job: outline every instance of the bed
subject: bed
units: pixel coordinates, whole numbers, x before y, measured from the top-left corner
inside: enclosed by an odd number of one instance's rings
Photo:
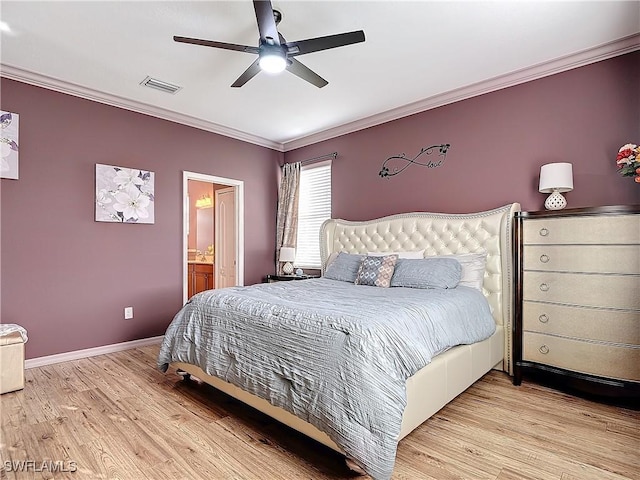
[[[358,222],[331,219],[321,227],[320,246],[323,267],[340,252],[351,255],[380,255],[399,252],[418,252],[425,257],[481,253],[486,254],[486,264],[480,279],[481,298],[492,321],[492,332],[485,340],[443,348],[407,378],[394,379],[395,383],[401,382],[401,395],[386,388],[369,387],[395,400],[401,409],[397,421],[370,426],[371,417],[379,417],[387,406],[368,401],[370,392],[346,400],[350,408],[362,401],[380,409],[377,414],[364,413],[364,418],[354,419],[352,424],[374,433],[356,450],[342,432],[353,428],[339,423],[351,419],[352,411],[336,416],[335,424],[317,418],[324,402],[331,399],[336,389],[336,379],[332,378],[330,392],[316,395],[313,390],[314,382],[302,375],[316,348],[277,355],[300,359],[300,366],[289,364],[275,375],[284,385],[281,394],[272,394],[273,385],[264,386],[260,377],[253,378],[253,364],[231,347],[219,344],[217,339],[200,340],[208,327],[200,315],[206,308],[216,309],[219,320],[233,335],[256,313],[263,313],[262,328],[269,333],[277,321],[296,323],[303,317],[315,327],[326,324],[324,313],[285,313],[283,302],[289,297],[302,305],[312,294],[304,290],[314,288],[326,293],[325,304],[330,303],[341,322],[352,313],[331,299],[339,296],[335,279],[308,280],[204,292],[187,303],[167,331],[158,360],[159,367],[164,371],[169,365],[194,376],[339,452],[376,479],[390,478],[396,446],[400,440],[493,368],[512,374],[511,349],[512,345],[513,292],[512,277],[512,218],[521,207],[516,202],[490,211],[467,214],[417,213],[400,214],[374,220]],[[387,307],[400,301],[392,297],[381,300],[383,293],[403,297],[405,289],[360,287],[376,304],[369,308],[391,317],[395,313]],[[386,356],[397,344],[390,342],[379,347],[382,354],[377,357],[381,371],[396,363],[410,363],[404,356],[401,362]],[[308,328],[302,338],[280,346],[284,351],[296,342],[305,345],[330,343],[324,333],[310,336]],[[224,349],[227,357],[224,368],[218,368],[202,358]],[[369,377],[367,371],[357,370],[350,365],[339,373],[346,386],[356,374]],[[332,368],[325,360],[342,355],[333,351],[314,358],[326,371]],[[273,353],[256,347],[251,362],[260,363]],[[471,288],[459,287],[447,290],[446,297],[454,294],[472,298]],[[240,332],[238,337],[249,343],[262,335],[253,329],[250,335]],[[381,429],[388,428],[394,444],[391,449],[385,434],[379,440],[381,451],[376,450]],[[358,336],[341,324],[335,328],[345,330],[341,338],[352,339]],[[283,404],[280,396],[294,397],[292,406]],[[248,384],[240,384],[239,377],[251,378]],[[444,293],[434,291],[427,294],[444,297]],[[238,312],[241,307],[247,310],[241,316]],[[300,405],[300,397],[310,406]],[[355,291],[353,285],[343,288]],[[306,388],[305,396],[298,392]],[[183,317],[191,318],[189,325]]]

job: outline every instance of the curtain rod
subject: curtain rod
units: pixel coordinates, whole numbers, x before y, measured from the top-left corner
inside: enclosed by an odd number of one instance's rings
[[[303,165],[330,158],[330,157],[335,160],[338,154],[336,151],[332,153],[304,160],[303,159],[300,163]]]

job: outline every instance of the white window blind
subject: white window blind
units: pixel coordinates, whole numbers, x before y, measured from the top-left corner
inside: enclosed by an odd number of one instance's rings
[[[298,215],[298,225],[296,255],[295,266],[305,268],[321,268],[319,235],[322,223],[331,217],[331,161],[327,161],[301,167]]]

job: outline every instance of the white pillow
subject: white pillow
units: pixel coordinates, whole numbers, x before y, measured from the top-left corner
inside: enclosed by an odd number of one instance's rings
[[[462,268],[461,278],[458,285],[460,285],[474,288],[482,292],[483,287],[484,275],[486,266],[487,252],[483,252],[481,253],[471,253],[448,255],[428,256],[425,258],[451,258],[455,259],[461,264]]]
[[[415,251],[393,252],[368,252],[367,255],[370,256],[379,256],[394,255],[398,255],[399,259],[424,259],[424,248],[423,250]]]

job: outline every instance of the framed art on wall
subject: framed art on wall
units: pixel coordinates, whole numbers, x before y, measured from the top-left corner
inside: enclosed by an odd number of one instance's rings
[[[18,143],[19,115],[15,113],[0,111],[0,125],[1,129],[0,142],[0,178],[18,179]]]
[[[154,172],[136,169],[100,164],[96,164],[96,186],[95,209],[95,220],[102,222],[154,224]]]

